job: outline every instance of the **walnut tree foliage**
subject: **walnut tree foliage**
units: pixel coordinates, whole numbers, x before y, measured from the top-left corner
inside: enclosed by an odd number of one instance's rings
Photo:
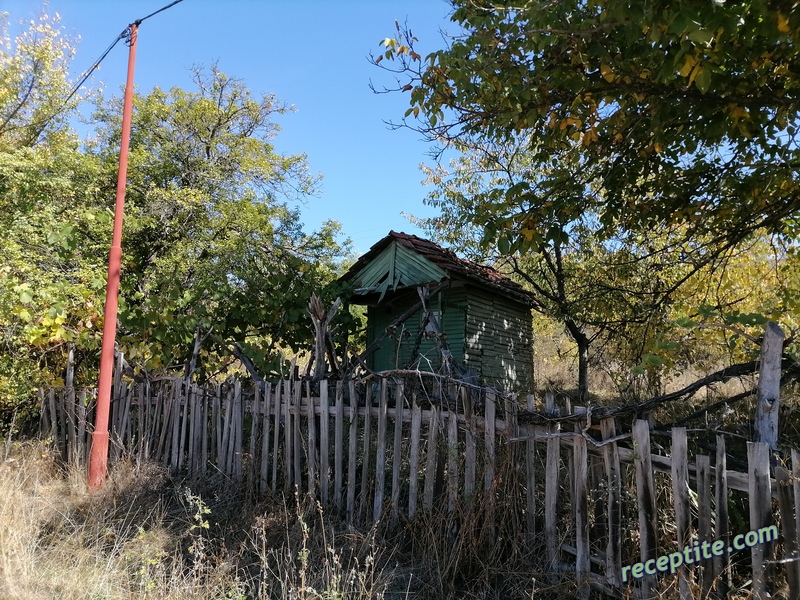
[[[438,187],[427,200],[443,212],[424,224],[445,241],[491,255],[509,266],[538,294],[541,312],[562,322],[579,347],[583,383],[589,344],[626,346],[622,356],[640,369],[663,365],[660,355],[675,345],[662,336],[677,320],[692,325],[715,318],[732,327],[788,313],[793,303],[763,307],[758,314],[737,311],[742,298],[717,298],[717,303],[704,304],[703,285],[744,249],[768,239],[781,249],[772,266],[788,274],[794,261],[800,209],[797,182],[798,74],[795,69],[800,12],[791,2],[620,2],[615,0],[490,2],[453,0],[451,18],[456,30],[445,32],[445,48],[422,57],[410,27],[397,27],[397,34],[380,42],[384,49],[372,62],[395,74],[396,89],[410,96],[403,124],[422,132],[438,151],[460,153],[450,166],[430,169],[431,181]]]
[[[783,231],[795,225],[800,206],[796,174],[800,150],[797,139],[799,75],[796,66],[800,32],[800,8],[789,2],[694,2],[684,1],[624,2],[616,0],[508,1],[452,0],[452,20],[459,30],[448,39],[447,47],[424,58],[415,51],[412,31],[398,27],[397,37],[384,39],[385,53],[375,61],[398,73],[399,87],[409,93],[408,123],[440,144],[506,142],[520,138],[531,140],[532,159],[549,173],[535,188],[523,180],[475,209],[474,216],[486,222],[486,236],[522,249],[563,234],[557,225],[580,218],[587,209],[586,193],[590,188],[600,194],[593,208],[602,226],[612,232],[621,228],[641,231],[684,223],[699,231],[740,239],[757,230]],[[503,219],[493,218],[497,207]]]

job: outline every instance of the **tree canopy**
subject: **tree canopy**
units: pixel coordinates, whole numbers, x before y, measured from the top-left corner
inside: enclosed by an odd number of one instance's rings
[[[796,175],[800,149],[797,142],[799,76],[794,67],[799,53],[800,11],[792,3],[756,2],[623,2],[616,0],[495,2],[453,1],[452,20],[461,30],[450,38],[448,46],[423,58],[414,49],[416,40],[410,30],[398,27],[397,36],[383,41],[385,52],[374,61],[398,73],[399,87],[411,96],[406,122],[441,144],[532,140],[531,156],[548,174],[535,188],[522,179],[482,208],[488,238],[499,237],[522,249],[563,234],[553,223],[572,222],[587,210],[587,196],[596,195],[596,217],[607,230],[639,230],[682,224],[701,232],[738,240],[757,230],[783,231],[796,228],[800,202]],[[504,220],[492,219],[497,207]],[[515,209],[505,228],[509,206]]]
[[[789,298],[789,273],[795,268],[800,198],[798,187],[798,74],[792,69],[797,60],[800,13],[793,5],[760,1],[748,3],[622,2],[616,0],[492,2],[453,0],[451,18],[457,32],[445,34],[446,48],[421,57],[411,27],[396,25],[396,35],[381,41],[382,51],[372,62],[395,75],[396,85],[385,89],[409,94],[409,106],[402,122],[435,143],[435,156],[458,153],[449,166],[429,167],[429,182],[437,186],[427,199],[442,213],[421,223],[438,238],[505,266],[537,293],[540,311],[563,324],[578,347],[580,391],[585,392],[589,344],[597,344],[637,370],[663,366],[662,355],[676,356],[675,338],[686,340],[686,330],[675,330],[675,322],[701,326],[762,324],[767,315],[796,324],[796,303]],[[783,299],[775,304],[758,291],[762,304],[718,290],[734,290],[726,264],[743,264],[746,248],[759,254],[758,271],[782,273],[770,291]]]
[[[180,375],[193,368],[200,377],[213,377],[241,367],[238,358],[246,357],[250,367],[265,375],[285,368],[282,350],[311,342],[312,328],[305,310],[312,292],[324,293],[348,247],[336,222],[328,221],[317,231],[304,231],[297,205],[316,193],[320,176],[310,172],[305,155],[282,154],[273,146],[279,129],[274,117],[291,109],[270,94],[256,95],[242,82],[214,67],[195,70],[193,88],[135,94],[123,239],[123,258],[117,342],[134,371],[177,369]],[[0,411],[29,395],[38,383],[62,383],[67,350],[73,348],[76,359],[76,384],[91,385],[96,381],[107,261],[111,235],[122,107],[121,98],[97,99],[91,122],[95,130],[82,142],[70,125],[80,95],[65,104],[72,86],[67,76],[73,45],[62,34],[55,19],[45,15],[13,41],[5,40],[0,52],[0,300]]]

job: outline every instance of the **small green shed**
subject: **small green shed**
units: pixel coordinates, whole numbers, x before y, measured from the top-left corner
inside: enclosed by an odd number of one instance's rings
[[[442,366],[442,340],[451,354],[453,364],[477,382],[504,390],[529,390],[532,383],[533,345],[531,308],[535,298],[527,291],[492,268],[459,258],[451,251],[416,236],[391,231],[356,262],[341,279],[354,285],[350,302],[367,306],[367,345],[373,344],[402,315],[420,301],[417,287],[440,290],[426,301],[429,311],[437,323],[426,321],[422,308],[415,311],[386,335],[376,350],[367,356],[367,366],[374,371],[405,368],[439,371]]]

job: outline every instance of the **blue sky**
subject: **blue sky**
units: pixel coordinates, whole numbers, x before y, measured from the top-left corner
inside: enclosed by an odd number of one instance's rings
[[[420,41],[417,50],[423,55],[444,46],[440,30],[455,32],[447,18],[449,6],[444,0],[227,0],[186,0],[141,24],[135,73],[137,90],[145,92],[156,86],[192,88],[189,67],[217,62],[221,71],[244,80],[255,93],[273,93],[298,110],[277,120],[283,129],[275,141],[276,150],[283,153],[307,153],[310,169],[323,175],[320,196],[309,198],[302,211],[307,230],[315,228],[328,217],[341,221],[344,233],[353,239],[355,251],[362,252],[392,229],[420,234],[401,212],[427,217],[435,213],[421,202],[427,193],[419,163],[428,162],[429,145],[410,129],[389,130],[383,121],[400,119],[408,105],[407,94],[374,94],[369,88],[370,79],[378,86],[394,82],[389,75],[367,63],[367,54],[380,52],[379,40],[394,35],[394,21],[407,22]],[[50,0],[44,11],[59,14],[65,33],[79,38],[73,76],[77,76],[95,61],[127,24],[168,4],[170,0]],[[125,80],[127,48],[119,43],[94,75],[91,85],[104,84],[106,94],[119,94]],[[0,0],[0,10],[8,13],[10,24],[37,17],[44,8],[39,0]]]

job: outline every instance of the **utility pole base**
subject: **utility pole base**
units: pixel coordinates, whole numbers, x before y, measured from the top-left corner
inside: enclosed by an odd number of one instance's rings
[[[108,431],[96,431],[92,433],[92,446],[90,454],[89,469],[89,488],[95,490],[101,489],[104,485],[107,472],[108,456],[109,435]]]

